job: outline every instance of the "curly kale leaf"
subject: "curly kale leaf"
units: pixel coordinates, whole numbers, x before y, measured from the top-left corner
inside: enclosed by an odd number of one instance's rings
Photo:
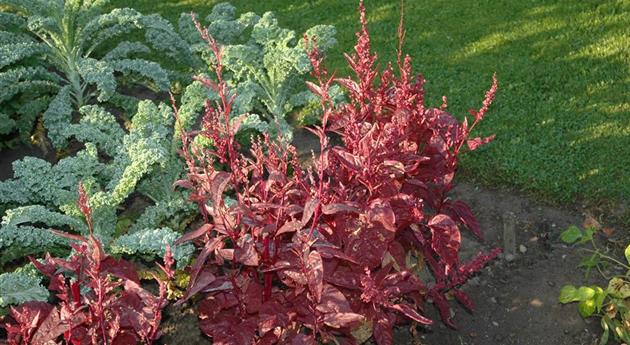
[[[11,272],[0,274],[0,309],[12,305],[16,305],[30,301],[46,301],[49,296],[49,292],[42,284],[42,277],[40,276],[23,272]]]
[[[298,37],[294,31],[280,27],[274,13],[268,12],[261,17],[248,13],[236,19],[236,9],[225,2],[215,6],[211,14],[207,17],[209,33],[222,43],[222,62],[227,71],[227,81],[237,95],[234,106],[235,114],[251,113],[256,115],[250,115],[243,129],[253,128],[274,133],[278,137],[290,140],[292,130],[284,117],[299,107],[307,107],[306,97],[305,76],[312,68],[302,39]],[[336,44],[334,26],[320,25],[307,30],[306,35],[317,42],[319,49],[323,53]],[[250,31],[245,29],[252,29],[249,39],[244,39],[243,34]],[[191,27],[180,24],[181,28],[191,31]],[[260,119],[266,120],[267,124],[261,124]]]
[[[93,144],[86,144],[86,148],[73,157],[67,157],[54,164],[35,157],[26,157],[13,163],[14,178],[0,182],[0,203],[22,205],[34,204],[47,205],[54,207],[59,207],[66,204],[73,204],[76,200],[78,181],[93,180],[100,177],[100,175],[108,170],[99,160],[96,148]]]
[[[167,91],[170,87],[170,83],[168,73],[157,63],[141,59],[122,59],[118,60],[109,61],[108,64],[114,71],[120,72],[124,75],[129,75],[133,73],[141,76],[154,82],[160,91]]]
[[[167,246],[171,247],[178,268],[183,268],[188,264],[195,248],[189,244],[175,246],[174,243],[182,235],[168,228],[160,228],[158,229],[145,229],[134,233],[121,236],[113,242],[110,251],[114,254],[138,256],[148,261],[152,261],[156,258],[163,257]]]
[[[114,93],[117,86],[116,78],[114,76],[114,70],[110,64],[105,61],[100,61],[90,58],[84,58],[79,60],[78,65],[78,71],[85,82],[89,84],[95,84],[99,92],[97,99],[100,102],[106,102]]]
[[[54,234],[48,229],[31,226],[16,226],[8,225],[0,227],[0,266],[4,265],[15,260],[25,258],[25,257],[46,252],[57,255],[63,255],[69,252],[67,240]]]
[[[142,21],[145,31],[145,40],[150,43],[155,50],[167,56],[192,67],[199,67],[202,63],[194,58],[189,43],[177,33],[171,23],[157,14],[143,16]]]
[[[3,68],[7,66],[11,65],[20,61],[48,51],[47,46],[42,43],[32,42],[21,42],[17,43],[2,45],[0,47],[0,68]]]
[[[71,124],[66,131],[67,136],[73,136],[81,142],[93,142],[98,148],[111,157],[116,156],[124,137],[125,133],[118,123],[115,117],[110,113],[106,111],[100,106],[85,106],[80,109],[82,116],[79,124]]]
[[[67,133],[67,126],[71,123],[73,110],[71,95],[71,90],[70,86],[64,86],[52,100],[43,115],[44,126],[48,129],[48,134],[53,146],[58,149],[66,147],[67,138],[70,136]]]
[[[124,41],[119,43],[116,47],[108,52],[103,58],[103,60],[112,60],[125,59],[137,55],[150,53],[151,49],[144,44],[139,42],[134,42]]]

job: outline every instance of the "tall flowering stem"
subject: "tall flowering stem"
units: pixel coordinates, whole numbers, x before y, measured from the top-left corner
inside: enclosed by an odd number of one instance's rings
[[[206,103],[201,129],[187,134],[184,150],[189,170],[187,178],[175,184],[190,190],[191,200],[198,204],[206,222],[197,229],[183,235],[178,243],[192,241],[199,246],[199,254],[191,269],[191,280],[181,304],[201,294],[198,306],[201,330],[215,342],[227,344],[315,344],[319,342],[357,342],[352,333],[358,325],[369,328],[378,345],[393,344],[392,328],[404,318],[424,325],[434,322],[422,314],[428,300],[435,304],[444,323],[454,328],[447,296],[453,296],[465,307],[473,309],[472,300],[459,288],[500,251],[479,254],[468,263],[460,260],[461,230],[466,229],[481,239],[481,229],[470,208],[463,202],[450,197],[459,155],[489,142],[492,138],[470,138],[471,131],[487,112],[496,92],[496,78],[471,126],[446,112],[446,99],[439,109],[424,105],[424,78],[412,74],[410,57],[402,54],[404,29],[400,26],[397,71],[388,63],[383,71],[376,69],[376,54],[372,53],[365,9],[360,2],[360,28],[353,54],[346,56],[355,77],[338,78],[325,69],[315,41],[309,37],[303,37],[313,69],[313,80],[306,85],[321,100],[322,124],[307,129],[319,138],[320,155],[305,169],[298,164],[296,149],[290,145],[276,143],[268,135],[255,140],[249,153],[241,152],[234,136],[244,115],[231,113],[232,94],[222,80],[220,62],[221,49],[202,27],[198,27],[217,63],[215,81],[202,79],[202,83],[218,92],[218,101]],[[336,105],[330,100],[329,91],[335,83],[346,89],[349,100],[348,104]],[[416,267],[427,267],[434,279],[423,283]],[[205,147],[194,146],[196,135],[208,139],[213,144]],[[340,144],[334,144],[333,136],[340,138]]]

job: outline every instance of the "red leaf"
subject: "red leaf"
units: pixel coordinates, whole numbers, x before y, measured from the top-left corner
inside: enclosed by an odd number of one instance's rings
[[[457,265],[459,261],[458,256],[461,240],[461,235],[457,226],[453,220],[448,215],[440,214],[434,217],[430,220],[428,225],[432,234],[432,240],[431,245],[433,250],[443,259],[448,271],[450,267],[453,267]]]
[[[319,200],[316,198],[309,198],[304,207],[303,213],[302,220],[301,220],[304,227],[308,223],[315,211],[319,205]]]
[[[328,215],[330,215],[340,213],[360,213],[360,211],[356,206],[348,205],[350,204],[338,203],[332,203],[334,204],[323,205],[322,208],[322,213]]]
[[[321,87],[309,81],[305,81],[306,85],[311,92],[317,96],[321,98],[325,97],[326,95],[322,89],[321,88]]]
[[[200,76],[193,76],[193,80],[195,80],[200,82],[206,87],[216,92],[219,92],[219,86],[217,83],[210,79]]]
[[[360,157],[354,155],[348,152],[344,149],[338,147],[334,147],[332,151],[338,159],[343,166],[349,170],[357,172],[361,170],[362,164]]]
[[[338,78],[334,80],[348,90],[357,95],[359,94],[360,90],[358,84],[353,80],[349,78]]]
[[[421,324],[428,325],[432,325],[433,321],[419,314],[414,308],[407,304],[397,304],[389,303],[384,306],[390,309],[398,311],[408,317],[412,320]]]
[[[234,260],[248,266],[259,266],[259,255],[255,248],[254,241],[252,237],[248,235],[248,236],[241,238],[241,240],[238,244],[240,245],[234,251]]]
[[[479,223],[477,219],[468,205],[464,202],[460,200],[455,201],[450,201],[444,204],[444,210],[452,217],[460,222],[468,228],[471,232],[474,235],[481,240],[483,240],[483,235],[481,231]]]
[[[384,255],[389,246],[389,242],[394,239],[394,233],[381,226],[374,226],[376,227],[360,228],[359,230],[352,232],[347,241],[345,246],[346,250],[346,254],[352,257],[358,262],[361,267],[375,268],[380,266],[383,260]]]
[[[199,291],[190,291],[196,286],[200,286],[197,282],[198,277],[201,271],[205,264],[208,257],[214,250],[219,248],[223,246],[223,237],[218,237],[212,239],[208,242],[206,244],[196,259],[196,260],[191,269],[191,275],[186,294],[175,304],[180,305],[193,296],[193,294]],[[203,287],[199,288],[203,290]]]
[[[397,177],[401,175],[398,174],[401,174],[405,172],[405,166],[402,162],[394,160],[385,160],[382,164],[382,166],[388,170],[390,170],[385,172],[388,173],[395,173]]]
[[[323,321],[328,326],[335,328],[344,328],[349,327],[362,321],[366,318],[362,315],[350,312],[346,312],[344,313],[330,313],[325,315]]]
[[[374,321],[373,330],[373,334],[377,344],[380,345],[393,345],[393,334],[392,330],[396,320],[396,316],[386,312],[378,312],[376,318]]]
[[[256,330],[256,324],[249,320],[243,320],[238,317],[222,314],[221,317],[217,317],[216,319],[209,319],[201,320],[199,324],[200,328],[204,333],[212,338],[214,345],[239,345],[252,344]]]
[[[453,295],[457,300],[460,303],[469,311],[472,312],[474,309],[474,303],[470,297],[464,292],[460,290],[453,290]]]
[[[307,285],[308,281],[304,273],[297,271],[299,270],[291,269],[286,269],[281,271],[281,275],[287,277],[292,281],[298,286]],[[293,285],[292,284],[285,282],[285,284],[289,285]]]
[[[470,139],[466,141],[468,147],[470,151],[476,150],[477,148],[490,142],[494,139],[496,135],[491,135],[491,136],[484,138],[477,137],[473,139]]]
[[[119,278],[133,281],[139,284],[140,280],[135,267],[132,263],[122,259],[121,260],[117,260],[112,257],[108,256],[102,263],[103,268],[104,272],[107,272]]]
[[[87,238],[80,235],[73,234],[53,229],[50,229],[51,232],[58,236],[71,240],[81,242],[87,242],[88,240]]]
[[[316,309],[322,313],[329,314],[329,313],[352,312],[350,305],[346,299],[345,295],[337,288],[329,284],[325,284],[322,294],[322,297],[320,302]]]
[[[353,272],[343,268],[344,267],[340,267],[331,275],[326,275],[325,278],[326,282],[348,289],[351,289],[360,291],[360,274]]]
[[[53,305],[44,302],[34,301],[30,301],[10,309],[10,314],[17,325],[14,325],[12,322],[2,326],[7,330],[8,338],[19,339],[23,336],[28,336],[29,338],[48,317],[55,310]],[[22,341],[17,344],[28,343],[30,339],[22,339]]]
[[[287,269],[293,267],[292,264],[287,261],[278,261],[272,266],[266,269],[262,270],[263,273],[273,272],[282,270]]]
[[[43,345],[55,340],[70,328],[66,322],[62,322],[58,309],[53,309],[46,317],[37,330],[37,332],[33,335],[32,342],[33,345]]]
[[[176,180],[178,181],[174,182],[172,187],[175,188],[175,187],[179,187],[187,189],[193,189],[194,185],[193,183],[188,180]]]
[[[354,264],[357,264],[357,261],[352,257],[342,252],[339,248],[333,247],[329,245],[318,245],[316,242],[313,246],[320,254],[324,258],[330,259],[331,258],[335,258],[347,261]]]
[[[454,329],[457,329],[451,317],[451,311],[448,302],[444,296],[438,292],[432,291],[434,292],[430,292],[430,295],[433,300],[434,305],[438,308],[439,313],[442,320],[446,325]]]
[[[320,255],[317,251],[310,252],[306,266],[306,275],[309,288],[310,292],[314,295],[315,301],[319,303],[321,299],[323,288],[323,263],[322,259]]]
[[[132,345],[137,344],[140,340],[136,335],[132,333],[127,331],[124,331],[120,333],[113,339],[112,345]]]
[[[289,312],[286,308],[276,301],[273,300],[268,302],[264,303],[260,306],[259,315],[258,326],[260,334],[264,334],[272,330],[277,327],[285,328],[289,325],[290,321],[290,317]]]
[[[391,231],[396,231],[395,221],[396,217],[390,204],[386,201],[378,200],[374,200],[370,206],[368,213],[368,217],[371,222],[378,222],[383,225],[384,228]]]
[[[124,284],[124,290],[130,295],[134,295],[140,298],[140,299],[146,306],[150,306],[156,304],[157,298],[151,294],[146,290],[139,285],[141,284],[128,280]]]
[[[174,244],[177,245],[190,241],[194,240],[210,232],[214,227],[214,225],[210,224],[205,224],[193,231],[189,232],[186,233],[176,240]]]
[[[302,224],[305,224],[301,221],[288,221],[276,232],[275,236],[278,236],[282,234],[287,233],[298,231],[302,229],[304,225]]]
[[[213,203],[217,208],[221,202],[223,197],[223,193],[227,185],[230,181],[231,176],[226,172],[220,171],[213,174],[211,181],[211,194]]]

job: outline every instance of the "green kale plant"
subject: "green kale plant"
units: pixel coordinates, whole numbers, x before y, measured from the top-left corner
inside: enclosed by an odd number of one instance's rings
[[[158,64],[147,59],[152,51],[148,44],[161,54],[178,59],[190,59],[189,44],[179,36],[168,21],[157,15],[144,15],[130,8],[116,9],[103,14],[107,0],[0,0],[0,105],[0,135],[10,135],[17,131],[21,139],[28,138],[34,127],[34,123],[38,116],[43,113],[43,122],[53,146],[57,149],[64,148],[72,134],[65,129],[80,115],[75,112],[85,105],[106,102],[133,113],[137,100],[121,91],[121,84],[131,87],[138,84],[165,91],[170,87],[170,74]],[[145,34],[145,42],[126,41],[122,39],[131,32],[142,29]]]
[[[123,72],[115,60],[130,66],[158,66],[141,59],[128,59],[151,51],[141,42],[121,42],[97,61],[94,54],[121,35],[137,29],[145,29],[145,40],[155,49],[183,63],[183,69],[204,75],[211,71],[212,61],[204,35],[213,35],[222,42],[227,57],[224,63],[228,80],[239,96],[235,99],[234,113],[249,113],[242,127],[263,132],[276,132],[285,139],[290,138],[290,129],[284,117],[295,109],[317,109],[307,105],[316,99],[305,87],[304,78],[310,67],[306,50],[292,31],[280,28],[272,14],[268,13],[262,17],[249,13],[236,18],[234,7],[226,3],[217,5],[205,20],[204,29],[193,21],[193,15],[182,15],[177,34],[168,22],[155,15],[145,16],[129,9],[115,10],[105,15],[96,15],[94,9],[80,17],[97,17],[96,24],[88,19],[80,33],[92,32],[88,42],[99,43],[89,50],[91,55],[77,59],[92,59],[74,74],[80,85],[77,89],[69,74],[52,62],[51,49],[41,36],[29,31],[26,6],[31,6],[39,11],[52,11],[35,5],[43,2],[31,0],[27,2],[10,1],[15,13],[4,12],[0,18],[9,18],[26,23],[20,35],[27,36],[43,50],[32,58],[19,60],[20,65],[29,62],[38,67],[42,61],[50,62],[45,69],[51,79],[51,89],[42,94],[45,105],[33,115],[24,132],[28,135],[38,112],[44,111],[43,121],[55,148],[64,148],[70,139],[82,145],[81,151],[53,163],[30,156],[13,163],[14,178],[0,182],[0,209],[6,210],[0,229],[0,267],[18,262],[27,256],[49,252],[59,257],[70,252],[69,239],[53,235],[51,228],[85,236],[87,227],[74,201],[79,181],[83,181],[91,200],[95,233],[112,254],[150,259],[164,255],[165,248],[173,242],[190,221],[195,207],[187,201],[185,191],[173,191],[172,184],[186,172],[185,164],[178,154],[181,143],[180,133],[190,131],[204,112],[204,102],[218,98],[216,91],[204,81],[193,81],[182,93],[176,121],[169,107],[146,101],[138,102],[116,91],[120,73],[102,73],[109,70]],[[334,44],[333,27],[319,26],[306,32],[323,50]],[[172,253],[180,265],[185,265],[192,254],[192,246],[177,246]],[[127,128],[120,126],[120,118],[111,113],[111,105],[134,113]],[[130,216],[124,211],[134,199],[148,200],[149,206]],[[6,101],[14,105],[28,98],[26,93],[36,89],[26,87]],[[103,1],[83,1],[75,13],[95,7],[102,8]],[[18,279],[29,282],[25,275],[13,272],[0,280]],[[68,8],[57,8],[67,19],[66,11],[73,8],[67,0]],[[250,52],[241,62],[237,59],[239,51]],[[18,68],[18,60],[7,69]],[[10,304],[26,301],[14,298]],[[19,119],[13,112],[6,117]],[[157,76],[152,83],[159,86]],[[150,73],[139,74],[151,78]],[[127,66],[127,71],[138,71]]]
[[[0,182],[0,204],[13,207],[6,211],[0,230],[0,266],[27,256],[49,252],[60,255],[69,252],[68,240],[55,235],[49,230],[56,229],[85,235],[87,228],[74,201],[78,183],[82,181],[90,195],[95,233],[106,246],[112,245],[119,254],[137,254],[141,256],[163,256],[165,247],[157,251],[155,243],[172,244],[178,233],[163,224],[179,225],[179,212],[191,207],[185,204],[183,194],[171,192],[173,171],[183,171],[183,164],[178,163],[173,147],[179,137],[171,135],[174,117],[170,107],[163,104],[157,106],[150,101],[141,101],[133,118],[128,134],[119,127],[104,126],[101,130],[93,127],[87,136],[83,128],[84,122],[97,118],[103,123],[113,123],[115,116],[98,106],[88,105],[80,109],[84,115],[79,124],[69,124],[68,130],[77,135],[85,135],[85,148],[73,156],[62,159],[54,164],[41,159],[30,157],[14,162],[14,178]],[[118,237],[114,230],[121,221],[120,214],[132,194],[150,198],[152,192],[160,194],[158,200],[148,207],[133,226],[123,229],[130,237]],[[174,254],[184,265],[191,253],[190,249],[179,247],[174,249]],[[113,158],[104,162],[100,153],[104,153]]]
[[[246,13],[237,18],[235,8],[228,3],[221,3],[216,5],[203,23],[196,20],[196,15],[183,14],[180,19],[180,33],[186,37],[191,37],[192,51],[200,53],[208,67],[199,71],[203,79],[208,80],[216,58],[209,53],[207,41],[209,37],[215,39],[222,49],[221,61],[226,82],[235,98],[233,114],[248,114],[240,129],[254,129],[260,132],[270,132],[275,137],[290,142],[293,130],[287,121],[288,114],[301,109],[317,113],[319,108],[310,104],[319,104],[318,99],[306,88],[305,81],[312,68],[302,39],[294,31],[280,27],[273,13],[267,12],[261,16],[251,13]],[[328,25],[317,25],[307,30],[304,34],[317,42],[319,51],[323,53],[336,44],[335,27]],[[216,90],[211,87],[206,89],[206,97],[213,101],[218,99]],[[337,101],[341,100],[341,88],[333,87],[331,93]],[[197,105],[197,111],[201,111],[200,103],[189,103],[183,100],[183,106]],[[302,116],[308,119],[309,113]]]
[[[6,314],[7,307],[30,301],[46,301],[49,295],[48,291],[42,284],[42,276],[37,273],[33,265],[30,264],[12,272],[4,273],[0,274],[0,316]]]
[[[582,248],[590,253],[579,265],[586,269],[587,276],[591,269],[595,268],[609,281],[607,288],[595,285],[578,287],[571,285],[566,285],[561,288],[559,299],[560,303],[564,304],[577,302],[579,314],[584,318],[599,317],[603,332],[598,345],[604,345],[608,343],[611,333],[616,340],[623,343],[630,343],[630,244],[624,249],[625,262],[607,254],[603,249],[599,247],[594,236],[599,230],[593,227],[582,230],[575,226],[571,226],[561,234],[561,240],[568,244],[583,244],[590,243],[593,249]],[[607,276],[602,268],[611,264],[622,273],[612,276]]]

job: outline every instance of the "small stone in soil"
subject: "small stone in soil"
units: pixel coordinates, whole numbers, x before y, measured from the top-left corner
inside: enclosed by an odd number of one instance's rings
[[[527,252],[527,248],[526,246],[521,244],[519,247],[519,251],[523,254],[525,254]]]
[[[492,324],[496,327],[500,326],[499,325],[499,323],[495,321],[492,321]]]

